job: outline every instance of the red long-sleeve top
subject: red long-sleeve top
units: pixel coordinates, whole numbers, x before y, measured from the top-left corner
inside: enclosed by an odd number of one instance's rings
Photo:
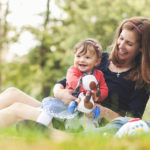
[[[80,78],[81,77],[83,77],[84,76],[82,72],[75,66],[72,66],[68,69],[66,79],[67,79],[66,88],[69,89],[73,89],[71,88],[75,89],[77,85]],[[96,69],[94,69],[94,75],[98,83],[100,80],[100,93],[101,93],[99,98],[98,100],[99,102],[104,100],[108,95],[108,88],[106,83],[102,72]],[[84,88],[81,85],[80,92],[86,92]]]

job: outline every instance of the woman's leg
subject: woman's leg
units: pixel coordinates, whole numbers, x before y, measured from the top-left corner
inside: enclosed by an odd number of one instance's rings
[[[40,102],[32,97],[26,94],[20,90],[16,88],[12,87],[9,88],[2,93],[0,95],[0,109],[6,108],[7,107],[15,103],[16,102],[18,102],[26,104],[32,106],[37,107],[41,106],[41,102]]]
[[[1,110],[0,111],[0,128],[3,127],[7,127],[12,125],[20,121],[28,119],[26,120],[32,120],[36,121],[41,112],[38,108],[34,107],[21,103],[15,103],[10,106]]]
[[[11,126],[12,125],[20,121],[27,119],[27,120],[31,120],[36,121],[39,116],[41,112],[38,108],[34,107],[21,103],[15,103],[10,106],[1,110],[0,111],[0,128],[5,127]],[[62,141],[71,139],[72,137],[71,135],[62,131],[57,130],[55,129],[51,129],[51,131],[50,129],[51,139],[57,141],[57,142],[60,141],[60,142]]]

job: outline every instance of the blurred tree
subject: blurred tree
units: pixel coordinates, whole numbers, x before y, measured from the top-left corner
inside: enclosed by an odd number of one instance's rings
[[[16,32],[16,28],[12,26],[8,23],[7,18],[10,13],[9,8],[9,1],[7,2],[2,4],[0,1],[0,69],[1,67],[0,72],[0,92],[3,88],[3,67],[5,62],[6,64],[6,60],[9,47],[9,44],[13,42],[17,42],[15,41],[17,40],[19,35]],[[10,37],[9,34],[10,32],[14,32],[14,35]]]
[[[137,16],[143,15],[149,18],[149,14],[146,14],[149,12],[148,5],[146,4],[150,3],[146,0],[142,1],[134,0],[134,2],[129,0],[112,0],[114,1],[106,0],[98,0],[94,1],[86,0],[73,0],[75,1],[67,0],[56,0],[58,6],[67,14],[67,18],[63,21],[63,27],[68,29],[65,31],[68,32],[68,36],[74,40],[72,41],[77,41],[84,38],[91,37],[95,38],[102,43],[104,50],[108,47],[107,46],[111,44],[113,39],[116,28],[120,23],[120,22],[129,17],[133,16]],[[74,42],[70,43],[74,45]],[[148,9],[143,9],[146,7]]]
[[[60,46],[61,42],[66,38],[61,34],[61,23],[59,26],[59,20],[54,19],[50,18],[50,0],[47,0],[47,10],[43,13],[38,15],[42,15],[44,19],[43,24],[42,24],[37,28],[29,26],[24,27],[24,30],[28,30],[32,33],[39,44],[31,50],[27,56],[26,56],[28,63],[29,61],[30,67],[28,68],[31,68],[31,66],[37,66],[38,71],[37,72],[33,72],[34,79],[35,80],[31,83],[35,85],[34,89],[37,89],[38,93],[36,93],[36,96],[40,99],[42,98],[50,95],[54,84],[58,81],[58,78],[62,77],[64,73],[63,73],[62,69],[66,63],[66,61],[65,60],[63,64],[63,60],[65,59],[64,55],[66,51],[64,48]],[[31,90],[31,96],[33,92]],[[31,85],[28,86],[31,87]],[[36,73],[38,72],[39,74]],[[26,92],[26,87],[25,90]]]

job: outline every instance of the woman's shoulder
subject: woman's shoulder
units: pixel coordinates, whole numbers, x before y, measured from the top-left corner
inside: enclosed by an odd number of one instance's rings
[[[107,52],[103,52],[102,55],[102,60],[104,58],[108,58],[109,57],[109,53]]]
[[[109,53],[107,52],[103,52],[102,54],[102,58],[100,63],[96,68],[96,69],[101,70],[102,70],[106,67],[108,66],[109,60]]]
[[[102,55],[101,64],[106,63],[109,61],[109,53],[107,52],[103,52]]]

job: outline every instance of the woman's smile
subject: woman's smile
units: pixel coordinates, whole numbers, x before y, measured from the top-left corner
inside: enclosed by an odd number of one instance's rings
[[[119,49],[118,52],[120,55],[127,55],[129,53],[125,50]]]

